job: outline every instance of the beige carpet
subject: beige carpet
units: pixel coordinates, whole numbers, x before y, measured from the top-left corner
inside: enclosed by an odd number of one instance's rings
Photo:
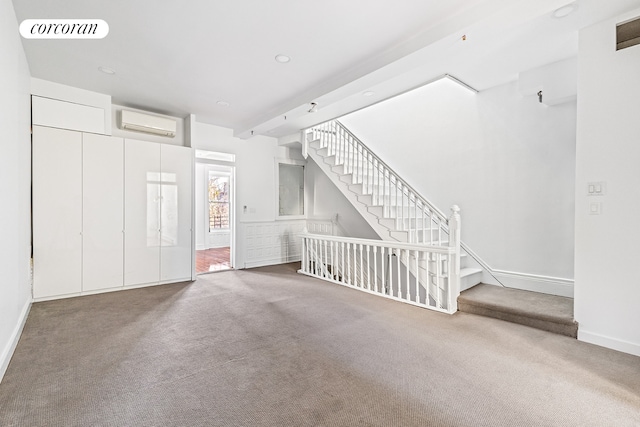
[[[573,316],[573,299],[564,297],[539,293],[484,284],[479,284],[467,290],[463,291],[458,299],[458,309],[463,312],[492,317],[576,338],[578,329],[578,325]]]
[[[34,304],[21,340],[0,388],[0,426],[509,426],[640,426],[640,358],[581,343],[574,339],[494,319],[463,313],[450,316],[398,303],[296,274],[292,265],[226,272],[200,276],[194,284],[177,284]]]

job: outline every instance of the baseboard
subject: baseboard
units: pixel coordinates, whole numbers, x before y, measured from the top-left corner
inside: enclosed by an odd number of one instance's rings
[[[583,330],[581,326],[578,331],[578,340],[589,343],[637,356],[640,356],[640,344],[629,342]]]
[[[298,253],[298,255],[291,256],[284,258],[273,258],[257,260],[249,261],[245,261],[244,268],[251,268],[262,267],[266,266],[275,265],[301,261],[301,257]]]
[[[186,277],[167,281],[155,282],[151,282],[139,284],[113,287],[80,292],[67,294],[50,296],[44,297],[34,298],[32,302],[42,302],[63,299],[108,293],[142,288],[156,286],[179,283],[192,282],[195,280],[190,277]]]
[[[20,316],[19,321],[15,328],[10,340],[0,356],[0,382],[1,382],[7,369],[11,359],[19,341],[31,307],[31,301],[28,301],[23,308]]]
[[[559,278],[532,274],[497,270],[492,270],[491,274],[497,278],[501,284],[506,287],[554,295],[573,298],[574,282],[572,279]]]

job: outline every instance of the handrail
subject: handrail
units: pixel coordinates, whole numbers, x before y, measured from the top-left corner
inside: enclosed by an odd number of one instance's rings
[[[319,141],[321,148],[326,148],[329,154],[335,156],[335,164],[343,166],[346,173],[351,174],[352,183],[362,185],[362,194],[370,196],[372,205],[382,207],[382,213],[379,217],[396,221],[395,231],[407,232],[407,242],[427,244],[431,243],[442,244],[443,233],[449,234],[447,216],[417,191],[348,129],[337,120],[331,120],[304,130]],[[402,236],[396,240],[406,240]],[[305,143],[309,140],[305,137]]]
[[[320,134],[318,138],[321,144],[321,148],[328,148],[333,143],[333,155],[337,155],[336,164],[341,160],[347,169],[345,162],[357,160],[350,157],[355,156],[366,157],[367,180],[371,179],[368,175],[371,170],[383,168],[382,180],[384,185],[400,184],[400,190],[396,186],[396,190],[402,193],[401,199],[407,198],[408,205],[413,202],[415,208],[434,215],[428,219],[431,227],[424,228],[424,213],[419,219],[415,213],[412,219],[410,214],[405,218],[404,211],[400,216],[401,226],[396,222],[396,230],[407,231],[409,232],[408,241],[433,242],[433,238],[425,239],[426,233],[434,231],[431,226],[435,225],[444,233],[451,236],[451,225],[444,213],[409,184],[385,162],[371,150],[356,136],[337,119],[327,121],[303,130],[303,147],[310,142],[305,135],[310,132]],[[500,285],[505,286],[494,274],[490,266],[464,243],[460,241],[460,247],[486,271]],[[359,148],[349,153],[336,153],[336,146],[344,152],[347,143],[357,144]],[[416,226],[419,220],[423,221],[423,227],[420,229]],[[385,194],[384,190],[382,199],[384,205],[384,197],[390,197],[390,192]],[[408,231],[404,226],[405,219],[409,220]],[[437,243],[441,243],[441,237],[438,233]],[[383,205],[383,216],[388,211]],[[341,136],[345,141],[337,140]],[[412,229],[412,221],[416,224]],[[418,237],[422,232],[422,240]],[[378,176],[378,186],[381,178]],[[379,195],[377,201],[381,201]]]
[[[424,204],[429,207],[429,209],[438,214],[439,217],[446,222],[448,217],[432,203],[424,197],[416,190],[409,184],[396,172],[378,156],[371,150],[345,126],[341,122],[337,120],[332,120],[336,123],[353,138],[360,145],[366,148],[378,162],[391,172],[401,181],[403,185],[418,197],[419,197]]]
[[[455,253],[455,248],[449,246],[414,244],[401,242],[356,238],[315,234],[310,233],[303,231],[299,236],[320,239],[329,239],[336,242],[359,244],[378,247],[388,247],[393,246],[394,249],[409,250],[424,250],[435,253],[444,254],[451,254]]]

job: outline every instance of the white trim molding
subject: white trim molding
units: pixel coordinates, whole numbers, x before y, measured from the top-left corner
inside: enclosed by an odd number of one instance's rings
[[[552,277],[548,276],[525,273],[491,269],[491,274],[498,279],[505,287],[531,291],[573,298],[574,286],[574,279]]]
[[[29,313],[32,305],[31,301],[27,301],[21,312],[19,320],[9,341],[0,356],[0,382],[2,381],[22,333]]]
[[[574,279],[554,277],[529,273],[518,272],[496,269],[493,268],[462,241],[461,246],[471,259],[470,261],[475,262],[483,271],[482,283],[496,285],[511,288],[573,298],[574,292]]]
[[[637,356],[640,356],[640,344],[629,342],[587,331],[586,331],[580,327],[578,330],[578,340],[588,343],[630,354]]]

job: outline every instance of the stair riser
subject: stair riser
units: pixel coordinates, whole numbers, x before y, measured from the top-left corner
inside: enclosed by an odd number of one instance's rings
[[[417,221],[420,224],[423,219],[423,214],[419,211],[416,214],[415,210],[406,208],[399,208],[391,206],[383,206],[367,205],[366,207],[368,211],[379,219],[396,219],[396,213],[402,213],[405,220]],[[440,224],[435,216],[431,218],[427,215],[424,218],[425,225],[427,225],[432,218],[432,227],[436,227]],[[368,200],[363,197],[361,203],[365,202]],[[361,200],[359,197],[357,201]]]
[[[438,235],[440,229],[437,226],[437,224],[432,223],[430,229],[429,226],[430,224],[428,219],[423,220],[418,217],[417,219],[413,218],[405,218],[401,219],[391,218],[379,218],[378,222],[383,225],[390,229],[401,231],[405,231],[410,229],[415,231],[416,229],[425,230],[430,230],[433,236]],[[442,236],[447,235],[442,230]]]
[[[542,319],[537,319],[504,312],[485,307],[481,307],[458,301],[458,307],[459,311],[498,319],[528,326],[538,329],[575,338],[577,338],[578,325],[574,324],[568,325],[549,321]]]
[[[403,221],[407,224],[411,221],[411,227],[414,228],[416,224],[424,224],[425,227],[428,226],[431,220],[432,227],[438,227],[439,223],[436,216],[430,216],[428,212],[426,213],[418,210],[407,208],[388,206],[383,206],[367,205],[367,199],[362,197],[358,197],[358,201],[366,205],[370,212],[380,219],[385,219]]]
[[[390,230],[389,235],[392,239],[399,242],[403,242],[423,244],[431,245],[444,246],[448,246],[448,236],[443,233],[440,237],[438,240],[438,235],[431,235],[431,239],[429,239],[429,233],[423,233],[419,231],[412,230],[411,232],[407,231],[394,230]]]
[[[309,150],[309,155],[314,162],[320,167],[327,176],[354,207],[367,221],[380,238],[388,238],[388,229],[377,223],[377,217],[372,216],[367,207],[358,201],[356,195],[348,189],[347,183],[343,181],[344,177],[333,171],[329,165],[323,162],[321,157],[317,155],[317,151],[313,150]]]
[[[443,232],[438,230],[438,223],[434,221],[430,230],[415,232],[416,225],[428,224],[430,220],[428,216],[421,218],[424,214],[422,209],[410,208],[406,206],[407,198],[396,194],[396,188],[392,184],[380,185],[371,177],[371,185],[353,184],[356,179],[353,173],[346,172],[350,165],[348,161],[342,165],[335,165],[338,158],[325,148],[309,154],[320,155],[320,159],[325,165],[320,168],[330,170],[328,174],[332,180],[337,181],[337,186],[345,195],[349,194],[348,200],[358,200],[354,205],[374,228],[381,238],[390,238],[397,241],[436,244],[440,235],[440,245],[444,246],[448,245],[448,236]],[[480,282],[481,273],[460,279],[463,281],[475,284]],[[409,232],[401,230],[404,228],[413,228],[410,241]],[[316,142],[311,142],[311,147],[315,149],[320,146]],[[401,215],[404,219],[396,221],[396,215]],[[435,271],[435,263],[429,266],[431,271]],[[359,172],[358,168],[352,166],[351,171]],[[363,194],[367,190],[375,195]],[[419,271],[426,271],[423,265]],[[377,202],[382,206],[373,206]],[[413,264],[412,272],[417,268]],[[396,231],[396,224],[400,230]],[[461,260],[467,258],[462,255]],[[375,217],[373,223],[371,217]]]

